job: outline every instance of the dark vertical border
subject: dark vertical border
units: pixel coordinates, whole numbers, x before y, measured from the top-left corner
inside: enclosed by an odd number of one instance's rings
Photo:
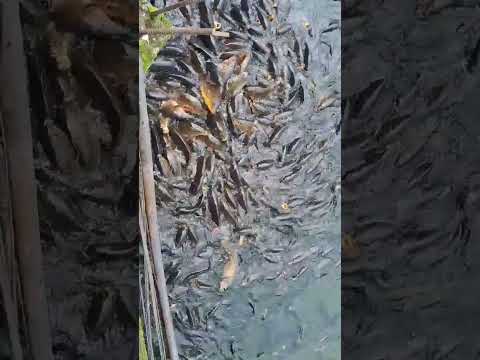
[[[479,229],[478,214],[480,181],[478,173],[480,128],[477,117],[480,82],[478,63],[480,15],[477,1],[448,2],[434,1],[344,1],[342,12],[342,228],[344,235],[342,242],[342,359],[418,359],[422,358],[477,359],[480,353],[477,339],[479,309],[472,297],[478,287],[478,256],[480,249],[476,236]]]
[[[5,1],[1,5],[1,81],[4,91],[1,96],[0,131],[0,335],[0,355],[1,359],[138,359],[139,236],[138,228],[138,5],[136,1],[95,2],[88,5],[74,0],[44,2],[26,1]]]

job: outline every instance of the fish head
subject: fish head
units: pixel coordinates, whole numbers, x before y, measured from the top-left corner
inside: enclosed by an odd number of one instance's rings
[[[219,290],[220,292],[224,292],[229,288],[230,284],[230,283],[229,279],[223,279],[220,281]]]

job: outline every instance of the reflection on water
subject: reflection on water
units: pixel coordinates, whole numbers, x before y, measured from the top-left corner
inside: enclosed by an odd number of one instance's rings
[[[288,18],[298,39],[302,60],[307,50],[308,63],[295,71],[295,84],[301,84],[304,98],[278,127],[260,124],[256,147],[233,143],[233,162],[238,161],[238,170],[248,184],[248,211],[239,210],[237,214],[239,226],[235,228],[222,223],[216,233],[217,205],[214,201],[215,193],[219,204],[230,175],[235,183],[231,171],[222,187],[207,188],[206,209],[186,214],[185,204],[195,205],[183,189],[188,189],[195,170],[186,179],[179,176],[168,179],[158,176],[159,185],[174,192],[175,202],[160,193],[159,220],[164,241],[164,255],[178,342],[183,357],[190,359],[294,359],[311,360],[340,359],[340,138],[337,130],[340,119],[340,2],[309,0],[290,5],[286,2],[279,3],[280,15],[289,13]],[[220,292],[218,286],[223,274],[224,264],[230,259],[224,241],[233,246],[238,257],[238,271],[232,284],[226,291]],[[291,44],[266,33],[262,36],[279,48]],[[263,58],[254,54],[252,65],[260,73]],[[216,163],[218,169],[230,160],[228,156]],[[221,172],[204,170],[213,178],[221,176]],[[245,120],[269,118],[254,112],[254,117]],[[275,59],[277,67],[283,66],[282,59]],[[295,42],[291,42],[293,54],[297,54]],[[233,11],[231,17],[242,17]],[[182,215],[177,214],[182,203]],[[268,135],[262,139],[262,132]]]

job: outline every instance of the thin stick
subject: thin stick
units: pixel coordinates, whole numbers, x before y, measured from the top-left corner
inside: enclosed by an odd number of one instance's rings
[[[146,307],[150,325],[151,327],[150,310],[152,308],[155,327],[155,331],[159,348],[160,348],[161,359],[166,358],[165,351],[165,340],[164,331],[162,331],[159,311],[159,307],[157,299],[157,290],[153,276],[153,271],[150,252],[147,239],[147,231],[148,226],[146,223],[145,195],[143,187],[143,179],[142,174],[140,171],[139,194],[139,208],[141,212],[140,214],[139,221],[140,228],[144,253],[144,284],[146,293],[146,299],[148,303]],[[140,158],[140,168],[142,168],[142,163]],[[149,332],[151,332],[151,328],[149,328]]]
[[[31,345],[32,359],[37,360],[53,360],[47,303],[44,282],[37,202],[33,155],[31,122],[29,110],[30,106],[27,88],[27,71],[25,55],[23,47],[24,43],[20,18],[19,0],[11,0],[2,3],[2,44],[1,83],[7,90],[2,98],[2,109],[5,120],[5,135],[8,152],[8,166],[10,174],[11,194],[15,236],[15,242],[17,248],[25,308],[28,321],[28,339]]]
[[[182,0],[184,1],[180,1],[177,3],[172,5],[166,6],[163,8],[159,9],[156,11],[152,12],[152,15],[158,15],[174,10],[178,8],[184,7],[188,5],[192,5],[205,0]]]
[[[169,28],[155,28],[143,29],[140,31],[140,35],[163,35],[167,34],[172,35],[180,34],[197,35],[207,35],[228,38],[230,37],[230,34],[227,32],[218,31],[212,28],[206,28],[184,27],[171,27]]]
[[[151,244],[155,275],[162,314],[164,322],[168,349],[171,360],[179,360],[172,319],[169,303],[161,251],[161,244],[158,230],[156,201],[153,172],[153,167],[150,131],[147,108],[145,88],[145,77],[142,66],[142,62],[140,59],[139,64],[139,106],[140,118],[139,141],[139,145],[143,187],[145,199],[145,208],[148,230]]]

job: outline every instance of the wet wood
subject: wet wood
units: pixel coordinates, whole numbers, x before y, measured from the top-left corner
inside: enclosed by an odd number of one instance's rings
[[[140,30],[140,35],[165,35],[163,34],[172,35],[207,35],[226,38],[230,38],[230,33],[216,30],[212,28],[207,28],[185,27],[172,27],[168,28],[154,28],[144,29]]]

